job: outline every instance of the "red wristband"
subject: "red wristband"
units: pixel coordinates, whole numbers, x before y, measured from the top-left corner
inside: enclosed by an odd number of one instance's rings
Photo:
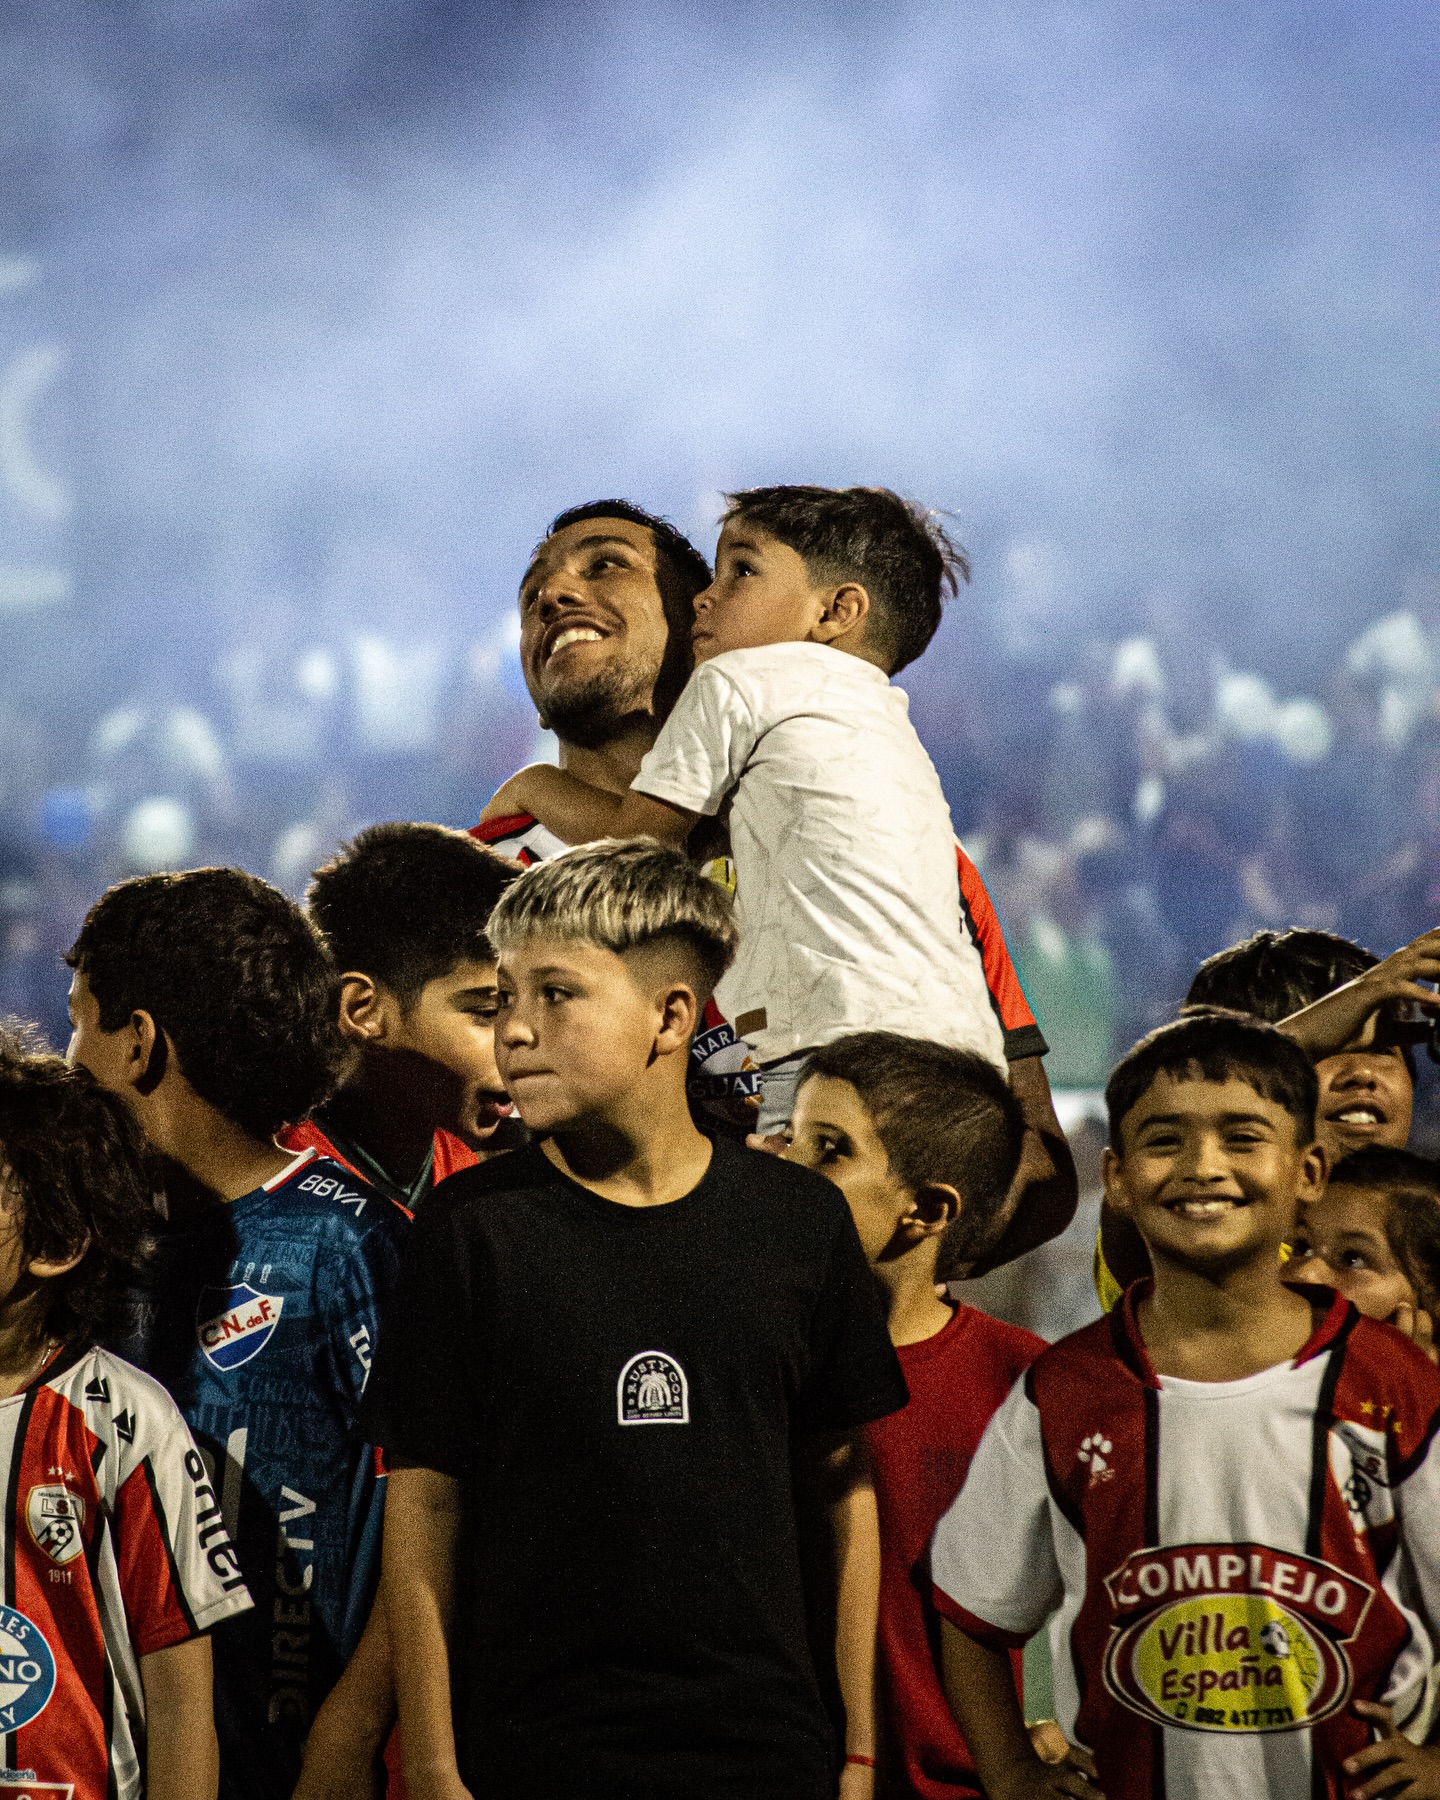
[[[859,1753],[848,1753],[845,1758],[846,1765],[852,1764],[872,1768],[876,1767],[874,1757]]]

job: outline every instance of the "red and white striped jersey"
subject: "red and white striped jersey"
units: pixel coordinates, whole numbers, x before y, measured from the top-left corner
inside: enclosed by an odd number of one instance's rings
[[[139,1659],[201,1633],[251,1605],[207,1469],[174,1402],[158,1383],[107,1351],[66,1349],[25,1391],[0,1403],[0,1473],[7,1501],[0,1522],[3,1601],[0,1605],[0,1763],[5,1771],[32,1771],[21,1790],[73,1800],[131,1800],[142,1793],[145,1707]]]
[[[1414,1345],[1333,1295],[1322,1323],[1295,1360],[1239,1381],[1211,1383],[1156,1376],[1135,1324],[1132,1288],[1123,1308],[1045,1351],[1020,1380],[989,1425],[960,1494],[938,1526],[931,1553],[936,1605],[966,1632],[997,1647],[1029,1638],[1052,1616],[1057,1715],[1067,1734],[1093,1751],[1107,1800],[1340,1799],[1342,1761],[1371,1740],[1371,1729],[1350,1710],[1353,1698],[1387,1701],[1418,1736],[1425,1722],[1440,1619],[1440,1373]]]

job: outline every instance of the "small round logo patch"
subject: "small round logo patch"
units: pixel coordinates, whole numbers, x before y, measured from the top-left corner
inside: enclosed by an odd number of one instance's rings
[[[52,1696],[56,1682],[56,1667],[53,1653],[36,1625],[23,1614],[0,1604],[0,1732],[12,1732],[29,1723],[43,1711]]]
[[[624,1425],[659,1424],[688,1424],[689,1418],[687,1377],[677,1360],[665,1352],[652,1350],[640,1353],[630,1359],[622,1369],[617,1386],[617,1405],[619,1424]]]

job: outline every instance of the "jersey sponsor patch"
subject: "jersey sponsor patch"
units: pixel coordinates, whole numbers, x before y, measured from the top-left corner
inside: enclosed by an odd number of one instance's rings
[[[1360,1628],[1374,1595],[1371,1587],[1326,1562],[1256,1544],[1191,1544],[1133,1552],[1104,1582],[1115,1613],[1104,1663],[1104,1681],[1111,1694],[1134,1712],[1163,1725],[1207,1732],[1272,1732],[1304,1729],[1342,1709],[1350,1695],[1353,1671],[1343,1646]]]
[[[226,1288],[208,1287],[201,1291],[197,1308],[196,1329],[199,1346],[208,1363],[225,1373],[253,1359],[265,1347],[276,1329],[284,1306],[284,1296],[264,1294],[246,1282]]]
[[[623,1368],[617,1386],[618,1417],[620,1425],[639,1425],[655,1423],[687,1424],[689,1420],[687,1377],[677,1360],[662,1351],[647,1351],[632,1357]]]
[[[75,1784],[68,1782],[38,1781],[32,1771],[16,1771],[0,1771],[0,1800],[73,1800]]]
[[[84,1499],[58,1483],[31,1486],[26,1503],[26,1520],[33,1541],[55,1563],[64,1565],[80,1554],[83,1548]]]
[[[56,1685],[56,1664],[49,1645],[36,1625],[24,1614],[0,1604],[0,1732],[13,1732],[36,1718],[48,1704]]]

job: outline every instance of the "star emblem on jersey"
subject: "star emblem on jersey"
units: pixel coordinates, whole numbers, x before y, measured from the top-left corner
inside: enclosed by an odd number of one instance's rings
[[[9,1733],[17,1730],[38,1716],[49,1702],[56,1684],[56,1662],[48,1644],[36,1625],[21,1612],[0,1604],[0,1732]]]
[[[683,1367],[666,1352],[652,1350],[637,1354],[624,1365],[617,1384],[617,1402],[618,1420],[621,1425],[689,1424],[688,1383]]]
[[[207,1287],[201,1291],[197,1308],[196,1329],[198,1343],[207,1363],[222,1373],[243,1365],[258,1355],[272,1337],[283,1311],[284,1296],[262,1293],[247,1282],[225,1288]]]
[[[1114,1470],[1107,1459],[1113,1450],[1113,1443],[1101,1433],[1094,1433],[1083,1439],[1077,1453],[1078,1460],[1089,1467],[1089,1486],[1113,1478]]]
[[[26,1519],[33,1541],[55,1563],[64,1565],[79,1555],[83,1548],[84,1500],[59,1484],[31,1486],[26,1503]]]

